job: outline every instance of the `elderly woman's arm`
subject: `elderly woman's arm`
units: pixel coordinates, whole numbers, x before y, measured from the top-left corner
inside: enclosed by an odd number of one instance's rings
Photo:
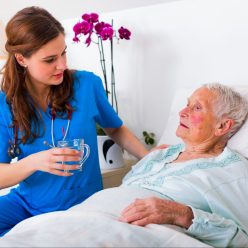
[[[180,203],[163,199],[152,197],[153,198],[138,199],[123,210],[120,220],[132,224],[143,226],[153,223],[158,224],[171,224],[179,226],[186,229],[186,233],[199,239],[215,247],[248,247],[248,234],[243,230],[232,220],[223,218],[223,217],[190,207]]]
[[[214,246],[215,247],[248,247],[248,234],[232,220],[223,218],[223,217],[216,214],[206,212],[195,208],[191,208],[193,212],[194,217],[192,225],[186,230],[186,233]],[[240,211],[244,211],[241,206]]]

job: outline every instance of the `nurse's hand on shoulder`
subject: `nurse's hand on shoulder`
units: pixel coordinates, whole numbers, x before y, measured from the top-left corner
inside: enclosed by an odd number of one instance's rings
[[[26,162],[35,167],[34,169],[37,171],[42,171],[50,173],[55,175],[62,176],[70,176],[74,174],[68,171],[78,170],[80,165],[81,155],[79,151],[73,149],[65,148],[53,148],[48,150],[35,153],[27,157],[26,158]],[[67,165],[63,162],[78,162],[78,163],[71,165]]]
[[[149,150],[149,153],[154,151],[157,150],[165,149],[169,147],[171,145],[167,144],[162,144],[160,145],[155,147]]]

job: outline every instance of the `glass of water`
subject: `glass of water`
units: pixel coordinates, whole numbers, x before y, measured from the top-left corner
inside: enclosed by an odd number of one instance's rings
[[[90,147],[86,144],[84,143],[84,139],[73,139],[71,140],[64,140],[58,141],[57,146],[61,148],[67,148],[74,149],[78,151],[80,151],[81,156],[80,165],[79,171],[82,171],[82,167],[84,162],[86,161],[90,154]],[[69,165],[74,165],[79,163],[75,161],[71,162],[67,161],[69,162],[62,162]],[[66,172],[68,172],[67,170]]]

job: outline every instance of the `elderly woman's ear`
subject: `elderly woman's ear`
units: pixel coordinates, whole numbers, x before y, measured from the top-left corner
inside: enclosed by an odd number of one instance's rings
[[[222,136],[228,133],[232,128],[234,124],[234,121],[231,119],[225,119],[219,122],[215,132],[216,137],[217,136]]]

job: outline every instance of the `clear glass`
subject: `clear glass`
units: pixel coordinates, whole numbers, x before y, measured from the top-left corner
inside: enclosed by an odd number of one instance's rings
[[[84,139],[73,139],[71,140],[64,140],[58,141],[57,146],[61,148],[65,148],[64,147],[77,150],[81,152],[81,154],[80,167],[78,171],[82,171],[82,168],[85,161],[86,161],[90,154],[90,147],[86,144],[84,143]],[[72,162],[64,162],[65,164],[72,165],[78,164],[79,163],[74,161]]]

